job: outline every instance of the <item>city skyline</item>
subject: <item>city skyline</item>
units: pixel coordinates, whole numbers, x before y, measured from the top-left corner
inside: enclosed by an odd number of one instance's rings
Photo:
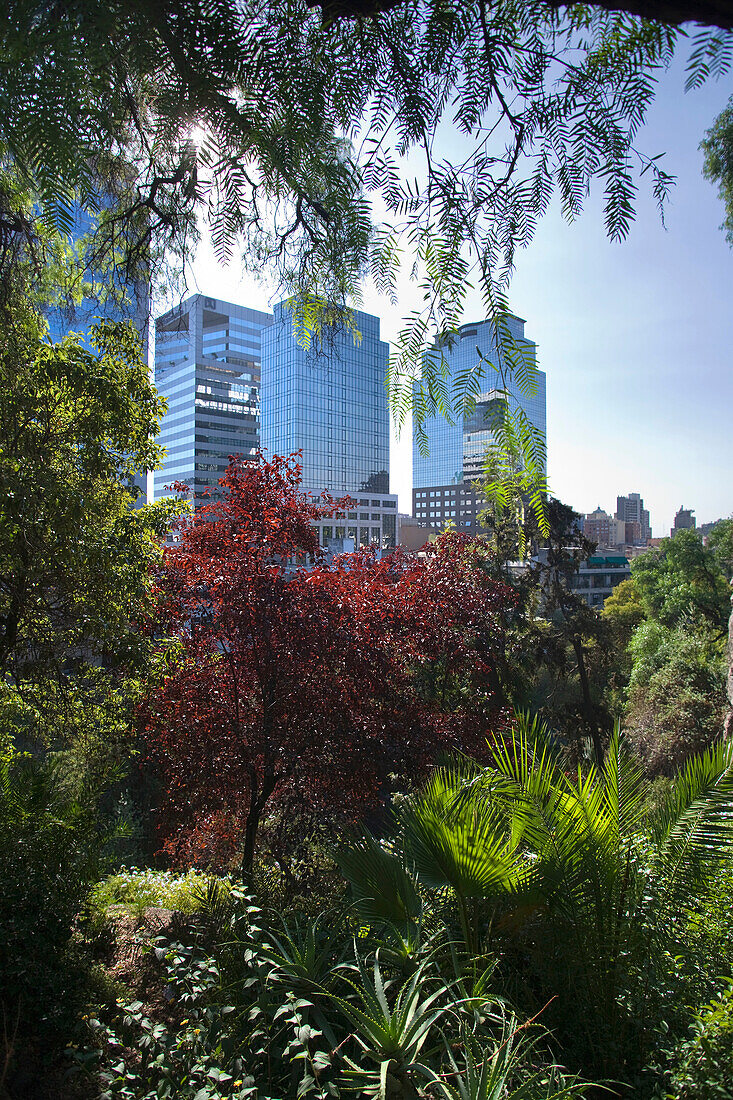
[[[733,273],[733,255],[719,227],[725,213],[714,188],[702,178],[698,144],[727,100],[725,88],[713,81],[697,91],[684,94],[684,62],[678,60],[662,79],[659,96],[639,141],[652,156],[663,151],[666,168],[678,176],[663,227],[651,195],[641,191],[636,202],[638,216],[625,243],[610,243],[605,236],[599,196],[592,193],[585,212],[573,226],[564,223],[555,204],[541,222],[534,243],[519,255],[509,298],[512,310],[524,318],[538,346],[538,365],[547,374],[548,476],[550,491],[583,515],[600,504],[612,513],[616,495],[632,486],[645,497],[655,537],[669,532],[681,499],[695,509],[700,523],[731,515],[733,508],[728,473],[733,467],[733,438],[726,411],[733,406],[733,372],[730,368],[733,322],[729,302]],[[210,293],[268,310],[278,295],[269,287],[217,263],[209,241],[203,241],[191,280]],[[383,338],[392,342],[420,292],[405,279],[397,306],[366,285],[362,308],[381,317]],[[407,423],[398,442],[392,439],[392,488],[399,493],[401,512],[411,507],[411,429]],[[464,322],[483,317],[478,294],[467,302]],[[450,156],[458,138],[449,134],[443,151]]]

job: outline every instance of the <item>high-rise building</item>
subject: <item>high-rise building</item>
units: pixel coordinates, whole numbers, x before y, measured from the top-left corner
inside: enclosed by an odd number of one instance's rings
[[[43,311],[49,326],[49,337],[54,342],[58,342],[71,332],[78,333],[82,336],[81,344],[90,351],[89,330],[97,321],[132,321],[139,335],[144,359],[147,363],[149,353],[150,281],[142,278],[116,287],[116,293],[84,298],[79,303],[70,301],[48,306]],[[74,206],[74,225],[69,237],[69,243],[75,247],[95,227],[91,216],[79,206]],[[147,499],[147,474],[141,473],[134,478],[133,492],[137,493],[136,507],[145,503]],[[101,281],[97,272],[87,271],[83,275],[92,283]]]
[[[272,323],[271,314],[195,294],[156,320],[155,379],[157,389],[167,398],[168,408],[162,423],[160,441],[167,449],[163,467],[155,473],[155,499],[166,495],[165,486],[175,481],[185,482],[189,486],[194,504],[200,504],[218,491],[218,483],[232,455],[252,456],[259,450],[259,393],[262,335]]]
[[[472,534],[479,531],[478,517],[485,504],[472,483],[483,476],[487,448],[494,442],[493,420],[503,409],[506,400],[500,375],[484,362],[481,393],[471,414],[455,417],[453,424],[441,416],[429,417],[424,424],[428,445],[428,455],[422,454],[416,437],[413,444],[413,514],[424,522],[441,528],[450,521],[461,531]],[[454,342],[441,348],[447,371],[445,382],[449,390],[454,381],[479,366],[479,353],[490,363],[497,363],[495,328],[490,321],[466,323],[458,329]],[[546,374],[539,370],[537,380],[537,392],[530,397],[522,393],[513,377],[506,378],[510,404],[521,408],[529,421],[545,436],[546,432]],[[509,325],[512,338],[527,358],[536,361],[536,345],[524,335],[524,319],[511,315]]]
[[[275,306],[273,326],[264,331],[262,349],[261,427],[263,453],[287,456],[301,450],[303,488],[318,495],[324,490],[337,497],[350,495],[356,506],[340,520],[323,521],[319,526],[322,544],[344,550],[373,543],[388,549],[396,544],[397,498],[389,494],[389,413],[385,382],[389,351],[388,344],[380,339],[379,318],[359,311],[353,316],[358,338],[345,326],[328,329],[305,349],[294,337],[291,313],[286,302]]]
[[[694,509],[685,509],[682,505],[675,516],[674,524],[670,532],[670,537],[674,536],[680,530],[694,529],[696,526],[696,519],[694,515]]]
[[[144,358],[148,358],[148,328],[150,317],[150,284],[148,279],[139,279],[116,288],[117,294],[109,293],[110,288],[105,285],[106,294],[98,298],[88,297],[77,303],[67,302],[47,307],[44,312],[49,325],[49,336],[55,342],[60,340],[70,332],[78,332],[86,336],[90,327],[98,320],[120,321],[131,320],[140,334]],[[74,225],[69,237],[70,244],[76,247],[94,228],[94,223],[90,214],[78,206],[74,206]],[[96,280],[106,282],[98,273],[88,271],[84,274],[92,283]],[[83,339],[84,346],[88,346],[88,341]]]
[[[644,508],[644,502],[638,493],[633,492],[626,496],[617,496],[616,518],[624,522],[627,526],[624,542],[630,545],[646,545],[651,537],[651,531],[649,511]]]

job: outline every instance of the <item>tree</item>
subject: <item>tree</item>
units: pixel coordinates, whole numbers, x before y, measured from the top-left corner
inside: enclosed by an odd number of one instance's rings
[[[13,0],[0,39],[5,65],[0,94],[0,151],[35,190],[44,219],[68,226],[73,201],[100,215],[100,248],[121,256],[158,238],[187,253],[200,212],[206,213],[220,257],[228,259],[238,239],[253,270],[271,264],[297,299],[297,322],[305,327],[355,295],[367,266],[381,292],[395,294],[398,270],[405,260],[423,294],[423,304],[410,319],[394,357],[393,382],[405,369],[410,379],[431,336],[453,335],[471,278],[479,284],[510,368],[526,380],[528,368],[506,327],[506,289],[516,250],[528,243],[556,188],[567,219],[577,217],[592,180],[603,181],[608,234],[615,238],[628,233],[638,181],[644,174],[661,203],[672,179],[658,160],[635,144],[661,68],[669,63],[687,8],[653,0],[630,0],[625,11],[527,0],[523,4],[421,0],[315,8],[303,3],[262,6],[230,0],[165,0],[150,7],[133,0],[45,5]],[[426,361],[414,406],[418,418],[469,404],[480,390],[480,368],[448,394],[441,379],[440,338]],[[724,63],[725,48],[715,30],[702,32],[690,65],[702,76]],[[460,164],[440,158],[435,139],[445,125],[457,125],[467,148]],[[120,209],[102,210],[99,176],[119,185]],[[9,210],[3,222],[6,233],[25,232],[30,217]],[[394,387],[397,410],[413,400],[413,386]],[[718,5],[706,18],[728,25]],[[373,227],[375,209],[385,216]],[[706,17],[696,6],[689,17]]]
[[[730,593],[727,579],[719,560],[718,552],[704,544],[699,532],[692,529],[679,532],[672,538],[664,539],[659,547],[635,558],[631,563],[632,577],[648,617],[654,618],[664,625],[672,627],[687,621],[706,625],[721,637],[727,629]]]
[[[146,591],[148,567],[156,551],[156,538],[165,528],[166,508],[134,508],[133,478],[157,464],[160,448],[153,441],[165,405],[149,381],[136,334],[127,325],[101,324],[92,335],[98,354],[84,349],[74,335],[53,346],[45,337],[45,323],[19,300],[10,316],[0,317],[0,385],[4,394],[0,414],[0,672],[18,682],[81,661],[121,655],[134,642],[130,627]]]
[[[729,609],[729,587],[725,570],[728,557],[728,529],[723,527],[717,540],[705,542],[696,530],[678,532],[673,538],[664,540],[659,547],[632,560],[632,584],[639,598],[644,616],[631,638],[628,651],[632,661],[629,682],[625,726],[651,771],[668,773],[690,754],[720,738],[725,714],[724,655]]]
[[[577,738],[581,728],[591,740],[596,764],[600,766],[603,760],[603,725],[610,726],[599,698],[600,692],[594,690],[588,662],[589,648],[605,636],[604,626],[595,611],[589,607],[584,597],[573,590],[573,582],[581,562],[589,557],[596,546],[583,535],[578,526],[578,516],[570,507],[555,499],[550,499],[548,506],[549,537],[531,567],[538,590],[544,624],[537,634],[535,644],[543,662],[555,678],[565,679],[568,667],[576,673],[580,697],[579,705],[571,700],[571,717],[565,721],[565,735]]]
[[[378,560],[370,553],[342,556],[328,566],[321,558],[311,519],[340,512],[346,502],[309,498],[299,490],[300,472],[295,460],[276,457],[270,462],[233,461],[221,483],[225,494],[182,525],[178,541],[166,549],[158,581],[159,613],[156,629],[167,634],[162,681],[143,708],[149,752],[163,779],[162,827],[170,854],[180,859],[224,859],[240,848],[244,874],[252,871],[258,829],[269,808],[290,799],[348,821],[380,805],[389,772],[418,773],[443,747],[478,750],[499,707],[489,687],[493,648],[498,644],[499,614],[509,593],[475,566],[466,540],[446,535],[423,560],[397,555]],[[288,566],[290,561],[312,559],[311,568]],[[468,701],[460,694],[469,682]]]
[[[721,227],[725,232],[727,241],[733,246],[733,96],[726,107],[716,119],[699,146],[704,155],[703,174],[706,179],[718,184],[719,196],[724,205],[725,217]]]
[[[683,626],[671,629],[654,620],[648,620],[636,629],[629,648],[632,664],[624,725],[630,740],[643,760],[649,773],[669,775],[693,754],[706,748],[721,738],[725,711],[725,680],[723,666],[723,646],[708,630],[692,630]]]

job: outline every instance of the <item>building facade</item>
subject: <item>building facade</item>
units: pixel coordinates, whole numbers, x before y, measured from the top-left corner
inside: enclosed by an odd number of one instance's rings
[[[486,507],[486,502],[470,480],[457,484],[451,484],[413,490],[413,515],[416,521],[427,527],[442,531],[450,526],[462,533],[474,536],[486,531],[480,521],[480,516]]]
[[[195,506],[219,492],[218,484],[232,455],[255,456],[260,446],[259,405],[262,335],[272,323],[272,315],[196,293],[155,321],[155,384],[169,403],[158,440],[167,448],[163,467],[154,474],[154,498],[167,495],[166,486],[175,481],[187,483]]]
[[[263,452],[269,456],[301,452],[303,487],[316,495],[326,491],[337,497],[349,495],[356,503],[341,519],[318,524],[322,545],[343,551],[373,544],[388,550],[396,545],[397,498],[389,493],[389,411],[385,382],[390,346],[380,339],[380,319],[360,311],[353,314],[358,337],[346,327],[332,327],[303,348],[294,337],[291,313],[285,302],[275,306],[274,323],[262,335],[261,435]]]
[[[696,519],[694,515],[694,509],[685,509],[682,505],[675,515],[674,524],[670,532],[670,537],[674,536],[678,531],[692,529],[696,528]]]
[[[646,545],[652,536],[649,511],[644,508],[644,502],[638,493],[633,492],[626,496],[618,496],[615,517],[626,524],[626,530],[623,542],[630,545]]]
[[[500,375],[485,364],[481,364],[478,352],[490,363],[497,363],[495,329],[491,322],[466,323],[458,329],[454,341],[440,349],[447,373],[445,381],[449,389],[459,377],[481,366],[483,373],[480,383],[482,390],[470,415],[458,415],[452,423],[440,416],[427,418],[424,426],[428,441],[428,455],[422,454],[416,438],[413,445],[413,487],[417,489],[456,484],[482,477],[486,450],[494,440],[491,422],[492,416],[503,408],[505,399],[500,391],[502,385]],[[546,437],[546,375],[539,370],[537,393],[529,398],[523,394],[513,378],[508,380],[509,399],[523,409],[529,421]],[[508,320],[512,338],[525,356],[534,363],[536,359],[536,345],[524,335],[525,320],[513,316]],[[435,348],[430,354],[438,354]]]
[[[600,608],[616,586],[631,576],[629,560],[623,555],[610,555],[596,554],[581,562],[578,572],[571,577],[570,586],[575,594],[584,598],[590,608]]]
[[[623,546],[626,541],[626,523],[622,520],[611,516],[599,507],[595,511],[585,516],[583,522],[583,532],[586,537],[600,547],[612,547]]]

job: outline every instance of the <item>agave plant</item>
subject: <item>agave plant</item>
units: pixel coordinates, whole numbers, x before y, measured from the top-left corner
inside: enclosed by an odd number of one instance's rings
[[[332,996],[332,1002],[351,1025],[359,1057],[343,1056],[347,1066],[344,1075],[362,1094],[384,1100],[395,1094],[416,1098],[419,1094],[419,1084],[435,1080],[435,1075],[430,1066],[433,1052],[429,1049],[439,1038],[434,1025],[447,1010],[445,1005],[446,987],[442,982],[430,992],[425,992],[430,964],[426,959],[408,980],[400,985],[396,994],[391,997],[378,960],[374,961],[371,972],[357,952],[354,979],[348,979],[354,995],[349,998]]]

